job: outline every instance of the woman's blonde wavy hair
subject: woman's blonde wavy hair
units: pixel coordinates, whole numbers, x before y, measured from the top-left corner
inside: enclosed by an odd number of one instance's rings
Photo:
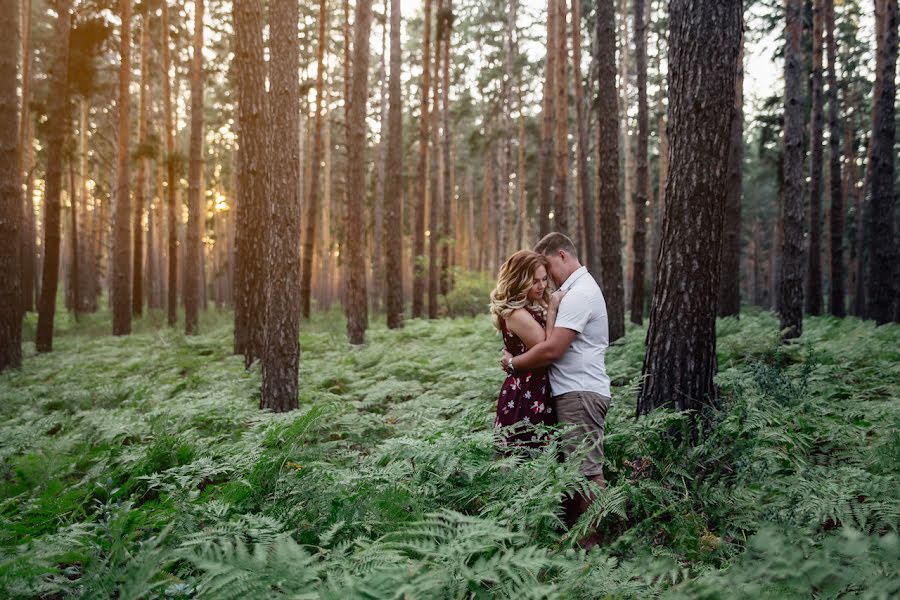
[[[549,301],[550,296],[549,287],[545,290],[543,300],[544,307],[528,300],[527,295],[534,282],[534,275],[539,266],[550,268],[547,259],[541,254],[528,250],[520,250],[508,258],[501,267],[498,277],[497,285],[491,293],[490,311],[493,324],[497,329],[501,330],[500,319],[507,319],[514,310],[531,305],[542,310]]]

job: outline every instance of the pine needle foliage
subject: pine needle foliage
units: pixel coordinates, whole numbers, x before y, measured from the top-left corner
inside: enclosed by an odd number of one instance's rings
[[[634,409],[645,331],[635,327],[608,352],[608,368],[615,384],[606,437],[606,490],[590,485],[578,474],[578,457],[560,461],[560,428],[551,429],[546,447],[500,454],[492,416],[503,375],[496,363],[500,343],[486,316],[410,322],[400,331],[375,324],[365,347],[347,347],[340,313],[319,314],[301,333],[300,410],[282,416],[258,411],[259,372],[245,371],[240,357],[231,356],[230,314],[209,312],[197,337],[158,327],[165,317],[151,313],[135,323],[135,335],[110,339],[103,314],[72,321],[62,312],[55,353],[40,356],[26,343],[23,369],[0,375],[0,597],[19,598],[758,598],[887,598],[900,596],[900,485],[900,328],[827,317],[809,319],[797,344],[782,346],[774,314],[751,311],[718,323],[719,404],[704,411],[698,443],[688,444],[689,415],[659,411],[636,421]],[[589,492],[598,495],[592,509],[569,530],[563,525],[561,499]],[[576,542],[597,526],[602,545],[586,554]]]

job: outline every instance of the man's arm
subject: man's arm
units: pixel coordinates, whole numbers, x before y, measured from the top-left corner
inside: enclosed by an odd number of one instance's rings
[[[550,365],[563,355],[577,336],[577,332],[568,328],[557,326],[546,340],[535,345],[526,352],[522,354],[512,358],[512,366],[514,371],[526,371]]]

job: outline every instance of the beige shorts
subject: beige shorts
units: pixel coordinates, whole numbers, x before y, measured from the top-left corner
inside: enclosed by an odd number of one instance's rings
[[[585,476],[590,477],[602,474],[603,443],[604,427],[605,420],[611,399],[598,393],[586,391],[575,391],[566,393],[553,397],[559,423],[567,425],[576,425],[565,436],[566,443],[565,450],[567,454],[573,452],[584,440],[588,440],[590,447],[589,452],[582,464],[581,471]]]

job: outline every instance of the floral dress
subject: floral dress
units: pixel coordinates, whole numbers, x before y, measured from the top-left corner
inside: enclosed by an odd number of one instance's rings
[[[551,399],[547,367],[528,371],[518,372],[508,375],[503,384],[498,399],[495,424],[496,428],[506,427],[516,425],[515,430],[508,433],[505,440],[504,446],[539,446],[541,441],[537,440],[531,426],[539,424],[551,425],[557,422],[550,400]],[[527,349],[525,345],[515,334],[508,330],[505,319],[500,319],[505,349],[514,356],[522,355]],[[529,312],[543,329],[546,320],[542,314],[529,309]]]

